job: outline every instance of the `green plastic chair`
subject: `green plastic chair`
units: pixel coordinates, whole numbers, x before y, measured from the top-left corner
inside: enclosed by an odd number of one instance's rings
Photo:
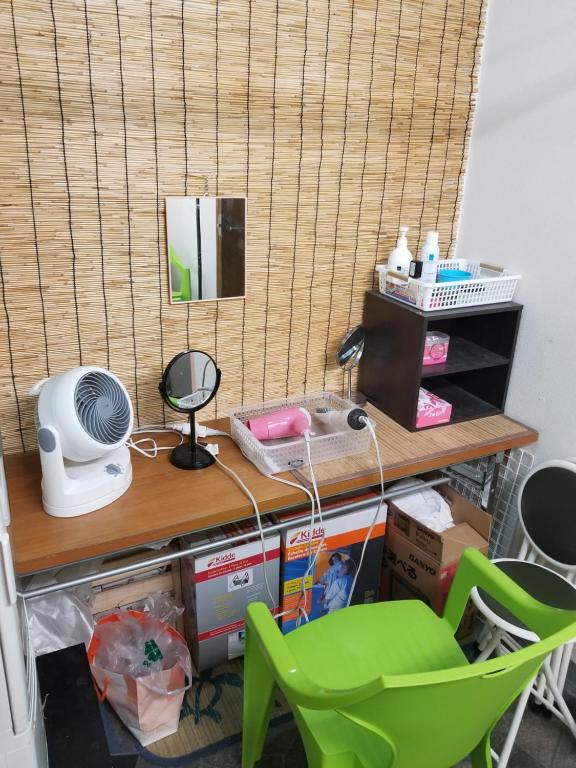
[[[350,607],[328,615],[283,636],[265,603],[254,603],[248,606],[246,629],[242,768],[252,768],[261,755],[277,686],[290,704],[303,739],[310,768],[448,768],[470,755],[474,768],[492,767],[490,735],[497,721],[529,682],[552,650],[576,636],[576,611],[561,611],[536,601],[474,549],[465,550],[441,619],[419,600],[387,602]],[[481,587],[516,615],[540,637],[540,641],[511,654],[470,665],[454,638],[472,587]]]
[[[178,291],[172,290],[172,301],[191,301],[192,297],[191,292],[191,272],[190,268],[185,267],[179,259],[173,247],[171,245],[169,249],[170,261],[170,265],[178,272],[180,280],[180,290]]]

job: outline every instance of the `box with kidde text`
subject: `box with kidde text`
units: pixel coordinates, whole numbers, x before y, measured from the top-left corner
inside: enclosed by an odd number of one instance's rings
[[[282,632],[287,634],[305,621],[319,618],[347,605],[355,577],[356,583],[349,604],[377,602],[382,563],[386,516],[386,505],[382,504],[378,512],[379,494],[371,493],[322,506],[324,513],[359,500],[368,504],[361,509],[327,517],[322,525],[317,517],[310,538],[310,524],[299,522],[281,531],[281,547],[282,557],[280,587],[281,600],[280,619]],[[302,516],[303,510],[275,515],[276,522],[283,522]],[[362,566],[358,572],[364,542],[377,513],[376,521],[367,544]],[[314,564],[310,567],[310,554],[313,560],[317,552]],[[305,592],[301,589],[305,578]]]
[[[229,544],[226,540],[239,534],[254,534],[257,525],[250,521],[241,521],[202,533],[181,538],[181,546],[186,548],[210,542],[221,542],[222,546],[204,555],[189,555],[181,558],[181,577],[185,634],[195,666],[199,671],[242,655],[244,651],[245,623],[246,606],[251,602],[260,601],[269,605],[273,613],[277,614],[280,559],[280,539],[278,533],[265,533],[265,547],[266,563],[260,537]],[[264,531],[271,523],[263,518]],[[273,599],[271,606],[266,579]]]

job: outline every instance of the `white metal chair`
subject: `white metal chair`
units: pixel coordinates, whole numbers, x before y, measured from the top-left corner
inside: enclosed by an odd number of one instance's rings
[[[554,607],[576,609],[576,464],[568,461],[556,460],[540,464],[526,476],[519,490],[518,502],[520,526],[524,537],[518,558],[505,558],[492,561],[535,598]],[[507,737],[498,759],[498,768],[506,768],[530,694],[564,723],[576,739],[576,723],[562,696],[573,644],[569,643],[556,651],[546,661],[539,676],[525,690],[519,699]],[[494,652],[501,654],[514,650],[522,643],[538,641],[537,637],[514,616],[480,590],[473,590],[472,599],[487,621],[487,630],[481,639],[479,661],[483,661]]]

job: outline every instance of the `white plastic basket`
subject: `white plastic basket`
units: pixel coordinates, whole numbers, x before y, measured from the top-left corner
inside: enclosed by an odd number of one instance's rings
[[[355,404],[331,393],[321,392],[235,408],[229,414],[232,437],[244,455],[264,474],[270,474],[297,469],[309,465],[304,437],[297,437],[266,441],[259,441],[245,425],[248,420],[286,408],[295,407],[305,407],[312,416],[312,435],[310,443],[312,462],[316,464],[364,452],[370,447],[370,434],[368,429],[358,430],[330,431],[313,418],[317,408],[327,408],[340,411],[355,407]]]
[[[377,265],[376,269],[379,275],[379,292],[413,305],[425,311],[433,311],[478,305],[489,304],[511,301],[521,276],[506,270],[461,259],[449,259],[438,261],[438,269],[469,271],[472,275],[472,279],[442,283],[432,283],[399,275],[388,271],[387,265]]]

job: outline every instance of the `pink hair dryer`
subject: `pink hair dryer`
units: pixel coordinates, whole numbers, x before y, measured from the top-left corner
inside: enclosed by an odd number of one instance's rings
[[[246,425],[255,437],[259,440],[269,440],[290,437],[302,436],[311,430],[311,417],[309,412],[305,408],[299,407],[293,407],[248,420]]]

